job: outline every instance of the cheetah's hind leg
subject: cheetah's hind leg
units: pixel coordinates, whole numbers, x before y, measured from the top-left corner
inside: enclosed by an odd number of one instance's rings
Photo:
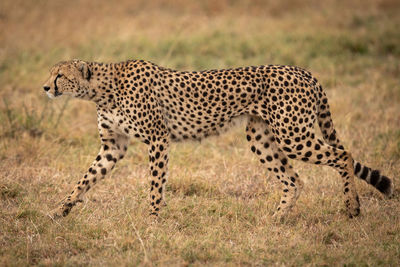
[[[279,220],[285,217],[285,216],[292,208],[295,204],[301,192],[304,183],[300,180],[298,175],[289,164],[286,156],[276,144],[274,136],[269,130],[265,122],[260,118],[254,116],[249,118],[246,128],[247,139],[250,143],[252,152],[257,155],[261,163],[267,166],[268,171],[273,172],[278,180],[282,183],[282,187],[283,193],[277,210],[273,217]]]

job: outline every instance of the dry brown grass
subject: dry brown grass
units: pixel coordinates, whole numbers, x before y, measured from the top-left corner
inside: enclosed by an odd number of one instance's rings
[[[227,1],[120,1],[116,4],[109,1],[35,1],[5,0],[0,3],[0,265],[227,265],[385,265],[398,266],[400,262],[400,202],[398,185],[400,171],[400,33],[399,1],[372,1]],[[160,223],[151,225],[147,224],[147,158],[145,146],[133,140],[126,159],[119,163],[112,175],[88,194],[86,202],[74,209],[70,216],[58,222],[50,221],[45,215],[71,188],[96,155],[99,145],[97,134],[95,107],[89,102],[61,99],[50,102],[42,92],[41,85],[50,66],[58,61],[72,58],[102,61],[118,61],[130,58],[142,58],[174,68],[185,69],[203,69],[275,63],[300,65],[312,71],[325,87],[330,100],[334,121],[341,138],[355,157],[367,165],[381,169],[395,181],[395,197],[389,201],[360,180],[356,182],[362,202],[362,216],[352,220],[347,218],[344,208],[339,177],[333,169],[292,162],[305,183],[305,188],[293,212],[285,222],[279,224],[270,219],[279,199],[278,185],[259,164],[246,143],[242,126],[220,137],[208,139],[200,143],[192,142],[172,145],[169,182],[166,195],[168,206],[162,210]]]

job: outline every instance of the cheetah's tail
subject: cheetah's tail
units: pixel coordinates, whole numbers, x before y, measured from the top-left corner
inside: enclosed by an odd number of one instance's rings
[[[319,96],[320,98],[318,109],[318,123],[322,133],[325,141],[338,149],[344,149],[344,148],[340,141],[334,128],[327,98],[320,85],[318,85]],[[354,169],[354,174],[359,178],[365,181],[373,186],[378,190],[385,195],[389,197],[393,194],[393,181],[389,178],[381,174],[379,170],[374,170],[366,166],[355,160],[354,161],[353,165]]]
[[[391,179],[381,174],[379,170],[373,170],[370,168],[354,160],[354,172],[357,177],[364,180],[369,184],[373,186],[378,190],[385,195],[389,197],[393,194],[393,183]]]

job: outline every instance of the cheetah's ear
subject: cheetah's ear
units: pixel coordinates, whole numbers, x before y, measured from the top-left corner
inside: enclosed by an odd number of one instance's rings
[[[89,68],[88,64],[85,62],[81,61],[77,63],[77,67],[80,72],[81,72],[84,79],[89,80],[90,80],[91,76],[91,70]]]

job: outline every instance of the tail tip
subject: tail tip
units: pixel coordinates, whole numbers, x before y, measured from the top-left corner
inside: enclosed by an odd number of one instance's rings
[[[385,176],[381,176],[381,180],[379,182],[376,186],[377,189],[383,194],[390,198],[391,197],[392,197],[394,189],[393,181],[389,178]]]

